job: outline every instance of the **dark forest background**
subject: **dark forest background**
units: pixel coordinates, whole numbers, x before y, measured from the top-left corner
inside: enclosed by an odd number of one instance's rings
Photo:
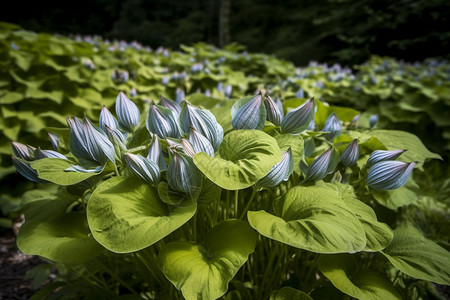
[[[364,62],[372,54],[391,56],[409,61],[422,60],[428,57],[449,58],[450,50],[450,1],[434,0],[286,0],[282,1],[256,0],[203,0],[191,1],[169,0],[80,0],[48,3],[44,1],[10,1],[0,12],[0,20],[14,23],[32,31],[68,34],[99,34],[106,38],[134,40],[153,47],[164,46],[177,49],[180,44],[190,44],[201,41],[220,46],[235,42],[245,46],[248,51],[270,53],[302,65],[313,59],[323,62],[337,62],[348,65]]]

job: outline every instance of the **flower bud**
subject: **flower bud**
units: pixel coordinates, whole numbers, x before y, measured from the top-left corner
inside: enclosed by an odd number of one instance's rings
[[[133,132],[134,128],[139,124],[140,117],[140,113],[138,108],[135,103],[130,100],[123,92],[120,92],[116,99],[115,108],[119,123],[122,128],[128,132]]]
[[[330,141],[339,136],[342,130],[342,126],[340,121],[334,112],[327,118],[327,119],[323,128],[322,127],[322,131],[328,131],[329,133],[325,135],[325,138]]]
[[[377,150],[373,152],[372,152],[366,164],[368,168],[369,167],[379,162],[384,161],[390,160],[394,160],[400,156],[400,155],[406,151],[407,150],[390,150],[392,151],[384,150]]]
[[[68,160],[65,156],[55,151],[51,150],[43,150],[39,148],[35,150],[36,155],[36,159],[51,158],[58,158]]]
[[[124,156],[125,161],[127,165],[133,173],[144,180],[148,183],[157,185],[159,183],[160,175],[160,170],[157,164],[151,160],[147,158],[143,157],[139,155],[135,155],[127,152]]]
[[[287,181],[292,173],[294,168],[294,162],[291,148],[289,147],[287,151],[283,151],[283,156],[281,161],[272,167],[268,174],[260,180],[258,182],[256,185],[259,187],[265,187],[270,188],[274,187],[278,185],[283,181]]]
[[[12,147],[13,153],[16,157],[29,161],[34,160],[34,152],[37,149],[31,146],[22,144],[18,142],[12,142]]]
[[[185,97],[185,93],[183,89],[177,88],[176,91],[176,101],[177,103],[181,103],[184,99]]]
[[[180,129],[176,118],[173,112],[169,109],[153,103],[150,107],[148,115],[146,121],[146,126],[149,132],[153,133],[163,138],[167,137],[180,138]]]
[[[284,118],[281,124],[281,129],[283,133],[299,133],[305,130],[309,125],[311,121],[314,117],[315,112],[314,109],[314,98],[312,98],[296,109],[288,113]]]
[[[300,89],[296,92],[296,98],[304,98],[304,90],[302,88],[298,88]]]
[[[171,158],[167,171],[168,185],[175,191],[182,192],[190,195],[198,193],[201,189],[202,183],[202,175],[198,169],[194,165],[192,158],[184,154],[169,149],[170,154]]]
[[[244,98],[234,104],[231,111],[232,115],[232,125],[235,130],[240,129],[253,129],[260,130],[263,128],[266,117],[265,107],[262,98],[262,93],[260,92],[255,96],[248,100],[242,100],[246,98]]]
[[[170,99],[166,98],[161,95],[160,96],[160,100],[161,98],[160,105],[169,109],[173,112],[175,116],[179,116],[181,112],[181,108],[179,104],[176,102]]]
[[[399,161],[381,161],[373,165],[369,170],[366,183],[368,186],[376,190],[393,190],[398,188],[404,185],[408,180],[417,162],[406,163]]]
[[[29,180],[38,183],[45,183],[46,181],[39,178],[37,173],[36,170],[32,169],[30,165],[30,163],[18,158],[11,156],[13,164],[18,172],[20,174]]]
[[[309,167],[302,161],[300,164],[301,169],[305,174],[305,181],[317,181],[322,179],[326,177],[326,176],[334,171],[339,161],[339,156],[338,152],[330,148],[319,156],[315,158],[313,162]]]
[[[224,90],[224,94],[227,99],[229,99],[231,97],[232,91],[232,84],[231,86],[230,84],[226,86]]]
[[[119,124],[117,120],[111,113],[107,108],[108,107],[104,106],[103,107],[100,114],[99,123],[100,128],[105,132],[106,132],[106,127],[104,126],[108,126],[111,129],[117,129],[119,128]]]
[[[283,118],[283,111],[282,107],[281,102],[278,98],[276,103],[269,95],[266,95],[264,103],[265,104],[266,112],[266,116],[267,120],[277,126],[280,126]]]
[[[153,142],[150,147],[147,157],[149,159],[156,163],[161,171],[165,170],[167,169],[167,165],[163,155],[162,150],[161,144],[160,144],[158,135],[155,134],[153,138]]]
[[[354,139],[345,149],[342,154],[340,158],[340,162],[341,162],[343,166],[348,167],[353,166],[357,161],[359,157],[359,154],[358,143],[357,139]]]
[[[184,132],[188,133],[192,127],[209,140],[215,150],[217,150],[223,139],[223,129],[219,123],[217,122],[215,117],[210,111],[206,110],[200,109],[184,101],[181,103],[182,111],[180,115],[180,124]]]
[[[52,145],[53,150],[57,151],[59,146],[59,139],[58,135],[54,134],[50,132],[48,132],[49,137]]]
[[[181,145],[182,143],[184,153],[189,156],[193,158],[196,153],[196,152],[190,142],[184,138],[181,138]]]
[[[378,115],[376,114],[375,114],[371,116],[369,120],[369,124],[370,128],[372,128],[378,123],[379,119]]]
[[[189,142],[192,146],[194,153],[203,152],[207,153],[209,156],[214,157],[214,149],[209,140],[201,134],[198,131],[191,127],[190,133],[189,136]]]

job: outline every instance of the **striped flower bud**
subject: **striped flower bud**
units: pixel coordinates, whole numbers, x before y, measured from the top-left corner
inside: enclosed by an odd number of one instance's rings
[[[181,103],[182,111],[180,115],[180,124],[182,129],[185,133],[189,133],[191,126],[210,141],[214,149],[217,150],[223,139],[224,132],[222,127],[216,120],[215,116],[208,110],[200,109],[184,101]]]
[[[399,161],[381,161],[373,165],[369,170],[366,183],[368,186],[376,190],[393,190],[398,188],[404,185],[408,180],[417,162],[406,163]]]
[[[369,124],[370,128],[372,128],[378,123],[379,119],[378,115],[376,114],[375,114],[371,116],[369,120]]]
[[[50,132],[48,132],[49,137],[52,145],[53,150],[57,151],[59,146],[59,139],[58,135],[54,134]]]
[[[278,98],[276,103],[269,95],[266,95],[264,103],[266,110],[266,116],[267,120],[277,126],[280,126],[283,119],[283,111],[282,107],[281,102]]]
[[[151,160],[142,156],[129,153],[125,153],[124,158],[127,165],[130,170],[136,175],[144,180],[148,183],[158,185],[160,178],[160,170],[157,164]]]
[[[161,144],[160,144],[158,135],[155,134],[153,138],[153,142],[150,147],[147,157],[149,159],[156,163],[161,171],[165,170],[167,169],[167,165],[163,155],[162,150]]]
[[[287,151],[283,151],[283,156],[281,161],[272,167],[268,174],[260,180],[258,182],[256,185],[259,187],[265,187],[270,188],[274,187],[278,185],[283,181],[287,181],[292,173],[294,168],[294,162],[291,148],[289,147]]]
[[[311,121],[314,117],[315,112],[314,107],[314,98],[312,98],[305,103],[294,110],[288,113],[284,118],[281,124],[281,129],[283,133],[299,133],[305,130],[309,125]]]
[[[330,132],[324,136],[327,140],[331,141],[332,140],[341,134],[342,128],[341,122],[340,121],[334,112],[327,118],[327,119],[323,128],[322,127],[322,131],[325,131]]]
[[[179,104],[176,102],[170,99],[166,98],[161,95],[160,96],[160,105],[169,109],[173,112],[175,116],[179,116],[181,112],[181,108]]]
[[[168,185],[175,191],[185,193],[190,195],[198,193],[201,189],[202,183],[202,175],[198,169],[195,166],[191,157],[173,150],[169,149],[170,155],[171,157],[167,171]]]
[[[30,163],[22,159],[11,156],[13,164],[15,167],[18,173],[25,177],[27,179],[34,182],[38,183],[42,183],[46,182],[46,181],[39,178],[38,177],[37,171],[31,168]]]
[[[12,146],[13,154],[17,157],[24,160],[30,161],[35,159],[34,156],[34,152],[37,149],[31,146],[22,144],[18,142],[11,142]]]
[[[359,157],[359,154],[358,143],[357,139],[354,139],[345,149],[342,154],[340,158],[340,162],[341,162],[343,166],[348,167],[353,166],[357,161]]]
[[[384,161],[390,160],[394,160],[400,156],[400,155],[406,151],[407,150],[402,150],[398,149],[400,150],[377,150],[373,152],[372,153],[369,158],[366,164],[368,168],[369,167],[379,162]]]
[[[185,97],[185,93],[183,89],[179,88],[177,88],[176,91],[176,101],[177,103],[181,103],[184,99]]]
[[[84,120],[84,124],[75,117],[72,119],[68,118],[67,121],[70,128],[69,144],[71,152],[79,159],[82,161],[92,162],[96,162],[103,166],[108,160],[115,162],[115,155],[114,148],[104,132],[99,128],[95,126],[86,118]]]
[[[300,164],[301,169],[305,174],[305,181],[317,181],[322,179],[326,177],[326,176],[334,171],[339,161],[339,156],[338,152],[330,148],[319,156],[315,158],[313,162],[310,166],[306,165],[303,161]]]
[[[244,98],[234,104],[231,111],[232,117],[232,125],[235,130],[240,129],[253,129],[260,130],[263,128],[266,117],[265,107],[262,98],[262,94],[260,91],[257,95],[252,98],[247,100],[242,100],[246,98]]]
[[[176,118],[173,112],[169,109],[153,103],[150,107],[148,115],[146,121],[146,126],[149,132],[153,133],[163,138],[167,137],[180,138],[180,129]]]
[[[36,155],[36,159],[49,158],[58,158],[68,160],[65,156],[55,151],[51,150],[43,150],[39,148],[35,150]]]
[[[119,128],[119,124],[117,120],[111,113],[107,108],[108,107],[104,106],[103,107],[100,114],[99,123],[100,128],[105,132],[107,131],[106,128],[106,126],[110,128],[111,129],[117,129]]]
[[[139,124],[140,117],[140,113],[138,108],[135,103],[130,100],[123,92],[120,92],[116,99],[115,108],[118,119],[120,125],[125,131],[129,132],[133,132],[134,128]]]
[[[196,152],[193,147],[189,141],[190,140],[184,139],[186,138],[181,138],[181,145],[182,143],[184,153],[189,156],[193,158],[196,153]]]
[[[194,153],[203,152],[207,153],[209,156],[214,157],[214,149],[212,145],[208,139],[198,132],[198,131],[191,127],[190,133],[189,136],[189,142],[192,146]]]

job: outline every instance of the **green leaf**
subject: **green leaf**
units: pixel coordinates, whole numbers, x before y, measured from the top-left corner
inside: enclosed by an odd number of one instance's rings
[[[203,245],[197,244],[190,242],[173,242],[166,245],[160,252],[158,256],[158,264],[161,270],[168,279],[179,289],[187,300],[194,299],[217,299],[226,293],[229,281],[233,278],[240,268],[247,260],[249,255],[254,251],[257,235],[246,222],[239,220],[226,220],[216,226],[207,233]]]
[[[364,229],[367,241],[364,251],[379,251],[387,247],[391,242],[393,238],[393,232],[387,224],[378,221],[375,213],[370,206],[367,205],[358,199],[355,194],[352,186],[336,182],[334,185],[336,187],[345,203],[353,212],[361,223]],[[321,183],[332,187],[332,184]]]
[[[314,300],[310,296],[303,292],[290,287],[284,287],[279,290],[275,292],[270,296],[270,300],[289,300],[293,299],[300,300]]]
[[[410,225],[404,225],[394,230],[394,238],[391,244],[381,252],[397,269],[412,277],[430,281],[440,284],[450,285],[450,252],[449,252],[432,241],[427,239],[415,228]]]
[[[203,152],[197,153],[194,157],[194,163],[203,173],[207,177],[216,184],[225,189],[232,190],[237,190],[246,188],[251,186],[266,175],[270,171],[272,167],[282,159],[282,155],[276,140],[263,132],[256,130],[236,130],[226,135],[218,150],[218,154],[213,158]]]
[[[17,244],[20,250],[26,254],[31,255],[38,255],[57,262],[78,264],[92,259],[102,251],[102,247],[93,239],[89,230],[84,213],[71,213],[61,215],[53,219],[45,221],[36,220],[26,221],[20,229],[17,239]]]
[[[0,104],[11,104],[22,101],[24,99],[24,95],[22,93],[14,92],[7,92],[7,93],[1,96],[0,99]]]
[[[68,160],[52,158],[44,158],[31,162],[30,166],[37,171],[39,178],[64,186],[72,185],[83,181],[101,173],[85,173],[69,171],[64,171],[74,164],[68,161]]]
[[[304,149],[304,141],[302,137],[298,135],[286,134],[279,134],[274,137],[276,140],[280,149],[284,151],[288,151],[287,150],[290,146],[292,151],[294,162],[294,170],[298,173],[300,173],[299,163],[303,157]]]
[[[390,130],[374,130],[369,133],[369,135],[376,138],[389,150],[402,149],[407,149],[407,151],[398,159],[407,162],[417,161],[422,164],[427,159],[442,159],[440,155],[430,152],[423,144],[418,137],[413,134],[406,132],[402,131]]]
[[[319,259],[319,267],[321,271],[333,284],[336,288],[352,297],[359,299],[375,300],[398,299],[402,299],[400,295],[395,289],[391,282],[377,273],[369,270],[357,270],[356,263],[352,255],[346,254],[339,254],[337,255],[321,255]]]
[[[340,121],[346,122],[350,122],[355,116],[359,114],[359,111],[349,108],[340,107],[332,106],[328,106],[324,105],[321,101],[315,101],[317,107],[317,111],[315,116],[315,120],[317,128],[320,129],[323,127],[328,117],[334,112]]]
[[[390,209],[397,211],[399,207],[407,206],[416,202],[420,200],[419,194],[420,190],[418,186],[411,177],[408,182],[403,186],[395,190],[385,191],[371,190],[371,194],[378,203]]]
[[[366,239],[364,229],[355,215],[346,205],[337,191],[319,186],[299,186],[292,188],[276,205],[275,210],[276,216],[263,211],[248,211],[248,219],[251,226],[264,236],[298,248],[318,253],[330,253],[355,252],[363,250],[366,245]]]
[[[138,251],[151,245],[165,237],[188,221],[195,214],[196,208],[195,202],[187,201],[181,206],[169,206],[161,201],[156,190],[142,181],[129,177],[114,177],[99,185],[90,198],[87,208],[87,215],[90,228],[95,239],[106,248],[113,252],[120,253],[126,253]]]

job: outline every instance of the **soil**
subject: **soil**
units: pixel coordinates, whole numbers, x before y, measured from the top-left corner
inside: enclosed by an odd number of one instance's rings
[[[26,255],[18,250],[16,244],[16,239],[14,231],[0,228],[0,300],[16,300],[29,299],[34,292],[31,284],[31,280],[23,279],[27,271],[42,263],[42,261],[39,257]]]

